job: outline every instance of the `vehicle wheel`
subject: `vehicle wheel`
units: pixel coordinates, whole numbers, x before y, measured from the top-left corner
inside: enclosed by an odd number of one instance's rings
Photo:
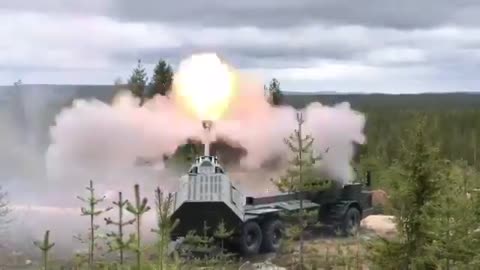
[[[249,221],[242,226],[241,234],[239,240],[239,248],[241,253],[245,256],[249,256],[258,254],[260,247],[262,243],[262,232],[260,227],[257,222],[253,221]]]
[[[342,231],[345,236],[352,236],[357,234],[359,230],[360,226],[361,216],[360,212],[357,208],[353,207],[352,207],[347,210],[347,211],[344,217],[343,223],[342,226]]]
[[[267,252],[276,252],[280,247],[281,243],[284,233],[283,229],[284,231],[283,225],[281,221],[277,219],[273,219],[268,221],[263,225],[263,232],[262,251]]]

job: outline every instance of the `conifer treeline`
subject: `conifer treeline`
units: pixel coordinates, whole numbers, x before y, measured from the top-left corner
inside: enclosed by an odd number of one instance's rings
[[[422,112],[426,120],[425,127],[428,138],[438,144],[441,157],[451,160],[465,160],[469,165],[479,169],[480,167],[479,157],[480,153],[478,146],[480,142],[480,108],[478,109],[433,111],[427,112]],[[366,132],[368,143],[362,148],[361,153],[363,156],[374,157],[386,165],[390,165],[394,160],[398,158],[401,146],[400,139],[406,136],[407,132],[411,129],[412,120],[419,111],[411,110],[407,111],[393,110],[379,110],[372,109],[366,113],[367,117]]]

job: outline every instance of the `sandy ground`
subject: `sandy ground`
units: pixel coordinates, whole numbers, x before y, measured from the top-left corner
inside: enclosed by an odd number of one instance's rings
[[[364,229],[374,232],[379,235],[384,236],[390,236],[394,234],[395,234],[396,230],[395,224],[393,218],[393,216],[383,215],[372,215],[362,220],[361,225]]]

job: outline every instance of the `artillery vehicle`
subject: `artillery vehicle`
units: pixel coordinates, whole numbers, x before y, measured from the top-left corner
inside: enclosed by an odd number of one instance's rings
[[[372,195],[370,189],[370,174],[367,173],[366,185],[359,183],[348,184],[342,186],[338,183],[323,191],[282,194],[272,196],[254,197],[244,195],[239,188],[234,185],[218,161],[218,157],[207,155],[197,157],[186,175],[181,176],[179,190],[173,194],[173,210],[171,218],[180,220],[178,226],[172,231],[171,236],[173,240],[184,237],[191,231],[202,232],[205,223],[214,228],[222,221],[228,229],[234,229],[234,234],[230,244],[236,251],[245,256],[249,256],[264,252],[276,252],[280,246],[283,234],[282,213],[300,210],[300,198],[302,198],[303,209],[318,212],[318,221],[323,224],[339,228],[344,235],[350,235],[359,229],[361,220],[372,213]],[[209,231],[213,235],[213,230]]]

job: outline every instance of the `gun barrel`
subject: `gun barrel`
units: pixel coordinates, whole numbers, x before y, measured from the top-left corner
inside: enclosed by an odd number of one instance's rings
[[[205,135],[204,150],[204,156],[209,156],[210,154],[210,131],[213,125],[213,122],[210,120],[204,120],[203,122],[202,120],[202,125],[205,131]]]

